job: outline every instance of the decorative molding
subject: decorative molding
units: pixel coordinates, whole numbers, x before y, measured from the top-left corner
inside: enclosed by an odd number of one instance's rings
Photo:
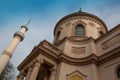
[[[120,46],[116,48],[115,48],[108,52],[98,57],[99,65],[100,65],[114,59],[120,57]]]
[[[112,38],[108,40],[103,43],[102,44],[102,49],[105,50],[119,43],[120,41],[120,34],[117,35]]]
[[[101,26],[101,27],[107,31],[107,28],[105,24],[101,19],[96,16],[89,14],[85,14],[87,15],[83,14],[79,15],[81,14],[75,14],[73,15],[69,15],[65,17],[62,18],[56,25],[54,31],[54,36],[56,32],[56,29],[60,27],[62,25],[69,21],[76,20],[83,20],[81,19],[86,20],[93,21],[94,22]]]
[[[51,50],[56,53],[57,51],[57,53],[61,53],[62,51],[57,48],[49,43],[47,42],[49,41],[44,40],[43,42],[43,46]]]
[[[10,57],[11,58],[12,57],[12,53],[8,51],[5,50],[5,52],[4,50],[2,54],[4,54]]]
[[[77,66],[90,64],[93,63],[97,65],[98,63],[98,56],[97,56],[94,54],[92,54],[86,57],[80,58],[73,58],[69,56],[68,56],[63,53],[63,54],[60,55],[58,59],[59,59],[59,62],[63,62],[73,65],[77,65]]]
[[[106,68],[111,67],[111,66],[119,64],[119,68],[120,66],[120,61],[119,61],[112,63],[104,67]]]
[[[88,36],[72,36],[67,38],[70,40],[73,41],[84,41],[90,38],[86,37]]]
[[[72,47],[72,48],[71,52],[75,54],[85,54],[85,47]]]
[[[88,25],[86,23],[81,20],[79,20],[77,21],[72,24],[73,26],[77,26],[79,24],[84,25],[82,26]]]
[[[92,41],[94,42],[95,41],[92,37],[82,36],[72,36],[70,37],[65,37],[58,42],[54,43],[54,45],[58,47],[59,45],[63,44],[66,40],[70,42],[70,43],[77,44],[79,43],[77,42],[82,43],[86,43]]]
[[[41,65],[41,63],[40,62],[36,62],[34,66],[34,67],[38,67],[38,69]]]
[[[74,36],[75,29],[77,25],[80,25],[78,24],[82,25],[82,26],[84,29],[84,35],[86,35],[86,26],[87,24],[81,20],[79,20],[75,22],[71,25],[73,25],[72,30],[72,34],[70,34]]]
[[[86,80],[86,77],[88,77],[79,71],[77,70],[71,73],[66,75],[67,79],[68,80]]]
[[[89,25],[93,27],[95,27],[95,24],[93,22],[89,22]]]
[[[22,42],[25,37],[23,33],[19,31],[17,31],[14,35],[14,37],[18,36],[21,40]]]
[[[72,22],[68,22],[64,25],[67,27],[72,24],[70,23]]]

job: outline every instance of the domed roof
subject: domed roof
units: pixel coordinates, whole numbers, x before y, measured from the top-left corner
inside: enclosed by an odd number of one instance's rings
[[[76,16],[88,16],[96,19],[102,23],[106,30],[107,31],[108,31],[107,27],[103,20],[98,17],[95,15],[85,12],[79,11],[80,12],[76,12],[65,16],[61,19],[59,20],[55,26],[54,31],[54,35],[55,33],[55,31],[58,25],[64,20],[71,17]]]

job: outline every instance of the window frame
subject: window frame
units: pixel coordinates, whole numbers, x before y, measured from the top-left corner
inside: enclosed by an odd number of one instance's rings
[[[85,29],[83,25],[79,24],[75,26],[74,31],[74,36],[84,36],[85,34]],[[83,33],[81,34],[78,33],[77,35],[77,27],[79,30],[79,26],[82,30],[80,30],[80,33]]]

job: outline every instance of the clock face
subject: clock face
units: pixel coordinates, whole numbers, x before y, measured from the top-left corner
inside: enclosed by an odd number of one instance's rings
[[[83,80],[81,76],[75,75],[73,76],[72,76],[70,80]]]

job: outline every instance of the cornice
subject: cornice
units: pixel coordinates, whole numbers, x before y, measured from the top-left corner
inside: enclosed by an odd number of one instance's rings
[[[62,52],[54,46],[48,42],[48,41],[44,40],[42,42],[40,42],[40,44],[38,44],[38,46],[35,46],[29,55],[26,57],[24,61],[22,61],[22,63],[18,66],[18,70],[21,70],[25,66],[30,63],[30,62],[33,61],[34,58],[36,58],[40,54],[46,55],[47,54],[47,56],[52,57],[51,59],[54,59],[55,60],[55,58],[57,58],[58,54],[60,54]],[[48,47],[45,46],[46,44]],[[55,49],[56,51],[53,50]],[[50,54],[51,56],[49,56]],[[48,47],[50,47],[48,48]],[[57,61],[57,60],[56,60]]]
[[[68,37],[67,40],[71,41],[71,43],[79,43],[77,42],[81,43],[79,42],[83,43],[87,43],[91,41],[95,41],[94,40],[92,37],[82,36],[70,36],[72,37]]]
[[[82,36],[73,36],[69,37],[65,37],[61,40],[60,41],[55,43],[55,44],[53,45],[58,46],[65,42],[65,41],[69,41],[69,42],[74,44],[79,43],[83,43],[83,44],[87,43],[91,41],[95,42],[95,41],[92,37]]]
[[[120,46],[116,48],[98,57],[99,65],[100,65],[114,59],[118,57],[120,57]]]
[[[64,37],[64,38],[60,40],[53,44],[53,45],[58,46],[66,41],[67,37]]]
[[[31,62],[32,60],[33,62],[33,60],[37,55],[38,57],[38,49],[37,47],[34,51],[27,56],[17,68],[18,70],[22,70],[24,67],[25,66]]]
[[[118,57],[120,57],[120,53],[119,55],[120,51],[120,46],[116,48],[115,49],[108,52],[100,56],[98,56],[93,53],[90,55],[86,57],[82,58],[73,58],[66,55],[64,53],[59,56],[59,62],[63,62],[62,61],[69,64],[74,65],[79,65],[77,66],[84,65],[85,65],[93,63],[99,66],[102,64],[103,64],[114,59]]]
[[[61,54],[59,57],[59,62],[63,62],[62,61],[72,65],[78,65],[76,66],[85,65],[92,63],[98,64],[98,59],[97,61],[98,57],[96,55],[92,54],[86,57],[82,58],[73,58],[68,56],[64,54]]]

